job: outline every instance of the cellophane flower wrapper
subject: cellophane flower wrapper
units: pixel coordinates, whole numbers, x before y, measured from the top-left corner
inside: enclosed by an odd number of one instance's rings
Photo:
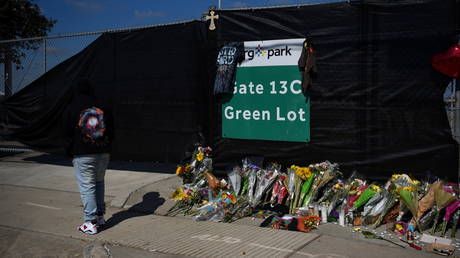
[[[452,215],[460,206],[460,199],[459,201],[458,199],[454,201],[447,206],[445,212],[443,219],[445,221],[449,221]]]
[[[436,181],[430,185],[428,190],[425,194],[418,202],[417,214],[416,219],[419,220],[428,210],[432,209],[435,204],[436,204],[435,197],[435,189],[441,189],[442,185],[443,185],[442,181]]]
[[[394,174],[390,180],[397,188],[409,187],[413,187],[419,185],[420,183],[420,182],[411,178],[406,174]]]
[[[330,202],[336,191],[336,190],[334,187],[338,182],[341,179],[337,179],[337,178],[327,184],[324,188],[322,192],[322,194],[319,198],[317,202],[319,203],[323,203]]]
[[[260,169],[256,167],[253,167],[249,169],[248,174],[248,185],[247,198],[251,204],[252,203],[254,202],[254,196],[256,187],[257,175],[257,171]]]
[[[241,173],[241,168],[237,166],[236,166],[229,172],[228,177],[229,181],[234,192],[237,196],[239,195],[241,188],[241,180],[242,182]]]
[[[332,181],[326,186],[327,188],[323,191],[323,195],[319,198],[318,203],[320,203],[326,205],[330,205],[332,202],[334,197],[344,186],[344,185],[341,179],[337,178]]]
[[[193,188],[188,188],[184,186],[176,189],[176,190],[172,195],[172,199],[176,201],[176,204],[167,212],[167,216],[174,216],[180,213],[182,213],[185,215],[189,214],[193,207],[201,204],[206,198],[202,195],[201,191],[202,189],[191,187]]]
[[[359,208],[363,205],[367,203],[371,198],[381,190],[380,187],[379,187],[375,185],[371,185],[365,189],[360,195],[358,199],[353,203],[352,209],[353,211],[358,209]]]
[[[204,176],[204,173],[213,171],[212,170],[212,159],[208,157],[204,157],[202,161],[198,163],[197,164],[193,170],[194,176],[193,184],[197,184]]]
[[[283,204],[288,194],[287,186],[285,181],[287,177],[287,175],[283,173],[280,173],[280,174],[273,185],[270,201],[272,203]]]
[[[454,238],[456,237],[457,227],[459,222],[460,216],[460,209],[459,209],[454,213],[453,218],[453,223],[451,233],[451,237]]]
[[[416,190],[407,190],[404,188],[400,188],[399,191],[399,195],[401,200],[404,204],[410,211],[412,213],[413,217],[416,217],[417,215],[418,203],[418,199]]]
[[[315,180],[315,178],[316,176],[314,172],[308,179],[304,181],[301,187],[300,196],[298,202],[296,206],[299,207],[305,207],[309,205],[303,202],[307,195],[311,190],[312,185]]]
[[[293,213],[297,208],[297,204],[299,200],[300,196],[300,193],[302,186],[303,181],[302,180],[295,172],[294,177],[295,186],[294,189],[294,199],[292,200],[291,201],[290,213]]]
[[[248,191],[249,187],[249,177],[247,173],[243,173],[241,177],[242,181],[242,186],[240,194],[242,196],[247,196]]]
[[[219,220],[224,217],[224,208],[218,205],[216,201],[212,201],[197,209],[198,215],[194,216],[194,220],[199,221],[212,221]]]
[[[237,202],[237,200],[233,192],[227,191],[221,191],[217,197],[213,200],[202,206],[197,209],[198,214],[193,218],[197,221],[222,221],[227,213],[229,213]]]
[[[344,203],[348,194],[350,190],[353,185],[353,183],[356,178],[356,174],[354,171],[350,176],[344,183],[344,187],[337,191],[337,192],[332,199],[329,209],[330,210],[332,211],[338,207],[338,209],[343,209]]]
[[[418,221],[418,226],[420,231],[424,231],[430,228],[430,227],[434,221],[435,218],[437,213],[437,209],[436,206],[433,206],[431,210],[430,210],[425,214],[421,216]]]
[[[288,175],[287,180],[288,187],[287,188],[289,195],[289,199],[290,203],[293,203],[295,190],[295,171],[292,169],[288,168],[287,171]]]
[[[343,203],[346,203],[346,199],[350,190],[352,186],[352,182],[354,182],[356,176],[355,172],[353,172],[350,177],[343,181],[341,186],[338,188],[336,192],[331,199],[328,209],[328,213],[331,214],[336,211],[338,215],[343,208],[344,209],[345,204]]]
[[[249,187],[249,176],[250,166],[253,166],[250,164],[250,160],[247,158],[246,158],[242,160],[242,166],[240,172],[241,177],[242,181],[242,186],[239,195],[242,195],[247,196]]]
[[[255,190],[254,197],[251,201],[252,208],[258,205],[263,195],[271,185],[277,177],[279,173],[277,169],[273,168],[274,169],[268,169],[266,170],[262,169],[258,170],[256,176],[257,174],[256,186]]]
[[[326,161],[321,163],[315,164],[313,164],[312,167],[315,172],[315,178],[312,185],[311,189],[308,193],[303,202],[303,207],[307,206],[315,199],[318,192],[321,188],[338,175],[338,173],[336,170],[339,166],[335,163],[331,163],[328,161]]]
[[[452,215],[460,206],[460,202],[459,200],[455,200],[445,207],[445,215],[443,216],[443,220],[441,228],[442,228],[442,232],[441,235],[444,236],[447,228],[447,225]]]
[[[363,210],[362,215],[365,216],[369,215],[373,208],[377,206],[383,199],[385,195],[385,191],[380,191],[374,195],[364,206]],[[382,206],[383,208],[383,205]]]
[[[432,234],[434,234],[436,230],[437,224],[439,219],[440,211],[452,202],[456,200],[456,198],[454,194],[445,190],[444,191],[444,186],[443,189],[435,189],[435,198],[437,210],[436,209],[436,214],[432,228],[431,233]]]
[[[241,195],[237,197],[237,201],[236,203],[230,211],[224,216],[223,221],[226,222],[232,222],[244,217],[246,217],[252,214],[253,213],[253,209],[250,204],[249,201],[246,196]]]
[[[393,184],[390,184],[387,190],[386,191],[386,196],[383,200],[385,201],[381,204],[383,204],[383,210],[382,208],[381,210],[382,206],[379,206],[379,209],[377,215],[378,217],[374,224],[372,225],[374,228],[378,227],[381,223],[384,217],[391,208],[397,203],[397,199],[398,195],[396,191],[397,187]],[[371,211],[372,215],[373,211]]]
[[[368,186],[364,180],[359,179],[355,179],[351,184],[347,195],[342,206],[346,213],[347,212],[353,207],[354,202],[356,202],[363,191],[368,188]]]
[[[411,179],[408,175],[404,174],[394,174],[388,181],[386,185],[387,194],[385,199],[385,203],[384,203],[382,212],[377,215],[378,217],[373,226],[374,228],[379,226],[387,213],[397,202],[399,195],[399,189],[406,187],[414,187],[421,183],[416,180]],[[372,210],[371,213],[372,215]]]
[[[400,215],[398,216],[398,220],[404,215],[406,207],[411,213],[415,219],[417,215],[418,203],[418,192],[421,185],[420,181],[411,178],[406,174],[394,174],[390,180],[396,187],[396,191],[400,198],[403,205],[399,206],[401,207]],[[417,224],[417,220],[415,220],[415,224]]]

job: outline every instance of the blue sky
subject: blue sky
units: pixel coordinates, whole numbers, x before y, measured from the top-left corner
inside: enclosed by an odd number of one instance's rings
[[[50,36],[99,31],[131,27],[144,26],[200,19],[210,6],[218,6],[218,0],[88,0],[32,0],[39,6],[46,17],[57,20],[56,24],[48,35]],[[25,86],[56,65],[80,51],[100,35],[47,40],[46,45],[46,56],[44,47],[35,51],[29,51],[22,63],[23,69],[13,71],[13,93]],[[221,7],[225,9],[255,7],[278,6],[306,4],[336,1],[341,0],[221,0]],[[4,80],[3,65],[0,64],[0,92],[3,92]]]
[[[93,31],[119,28],[167,23],[178,21],[196,19],[200,19],[202,13],[208,10],[209,6],[218,6],[218,0],[115,0],[36,0],[35,2],[41,7],[45,16],[59,20],[49,35],[66,34],[71,33]],[[221,0],[222,8],[234,8],[304,4],[318,2],[318,0]]]

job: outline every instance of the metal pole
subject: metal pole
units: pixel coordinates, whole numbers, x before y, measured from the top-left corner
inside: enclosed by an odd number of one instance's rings
[[[456,142],[457,140],[458,148],[458,183],[460,188],[460,90],[456,90],[454,86],[455,92],[455,101],[454,120],[454,135]],[[458,83],[459,79],[454,79],[455,83],[454,85]]]
[[[44,73],[48,72],[47,71],[47,58],[46,60],[47,56],[46,50],[47,48],[47,42],[46,38],[44,39],[43,40],[43,48],[44,52],[43,50],[44,56]]]
[[[221,9],[221,0],[218,0],[218,9]]]
[[[12,62],[11,49],[9,45],[7,45],[4,49],[5,53],[4,76],[5,81],[4,82],[4,89],[5,97],[8,97],[12,95]]]

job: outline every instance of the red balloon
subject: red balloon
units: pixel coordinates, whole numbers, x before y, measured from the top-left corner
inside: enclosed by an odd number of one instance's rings
[[[432,59],[432,66],[438,71],[448,76],[460,79],[460,45],[455,45],[451,47],[445,52],[440,54],[435,55]]]

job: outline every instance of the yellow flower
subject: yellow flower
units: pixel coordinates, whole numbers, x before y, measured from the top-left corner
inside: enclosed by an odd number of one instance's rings
[[[409,182],[411,185],[415,186],[420,184],[420,181],[414,179],[410,179]]]
[[[402,174],[393,174],[391,179],[389,180],[391,181],[395,181],[399,179],[399,178],[403,176]]]
[[[176,188],[176,190],[172,195],[173,200],[181,200],[187,198],[189,198],[192,197],[184,193],[183,189],[181,188]]]
[[[406,191],[410,191],[414,192],[415,191],[415,187],[403,187],[402,190]]]
[[[335,189],[339,189],[343,188],[343,184],[339,183],[336,184],[332,187]]]
[[[399,231],[403,230],[403,226],[399,224],[396,224],[395,226],[395,230]]]
[[[379,186],[371,184],[373,185],[370,186],[371,190],[373,190],[375,192],[380,192],[381,190],[381,188]]]
[[[313,173],[311,169],[307,167],[301,167],[294,165],[293,164],[290,168],[295,171],[296,175],[302,179],[305,180],[309,178]]]
[[[176,170],[176,175],[179,175],[183,173],[185,169],[184,168],[183,166],[178,166]]]
[[[200,152],[196,155],[196,159],[199,161],[202,161],[204,158],[204,154],[201,152]]]

